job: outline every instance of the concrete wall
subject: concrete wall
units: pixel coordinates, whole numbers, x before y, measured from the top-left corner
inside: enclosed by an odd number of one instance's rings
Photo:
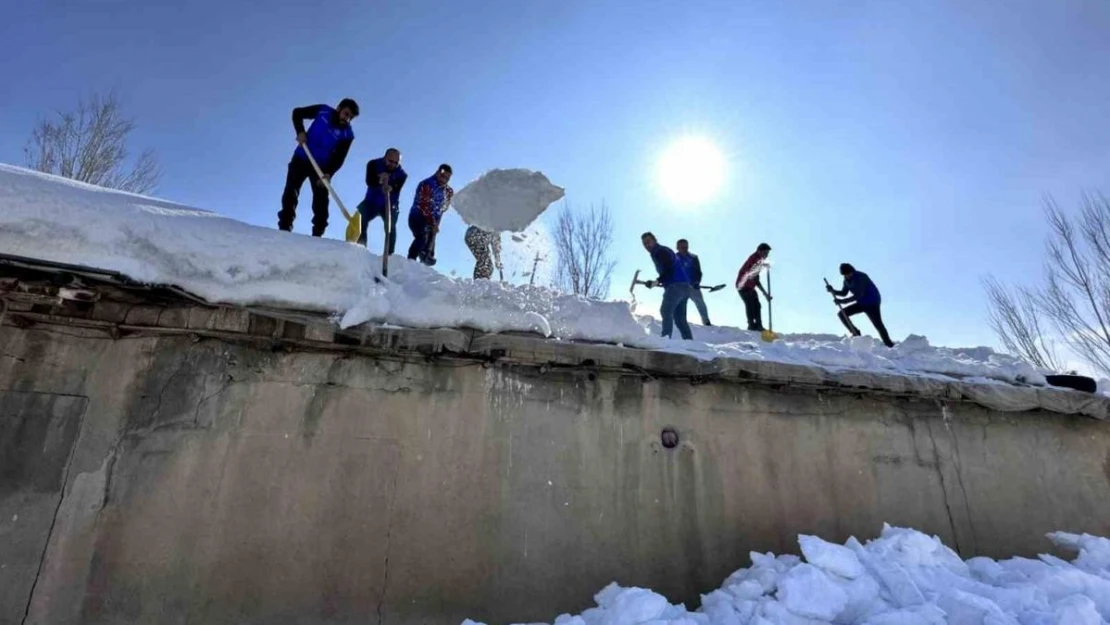
[[[1043,533],[1054,529],[1110,534],[1110,422],[1038,411],[1003,414],[973,404],[781,384],[672,378],[601,367],[555,367],[498,349],[499,363],[395,349],[409,335],[396,333],[391,350],[281,349],[184,333],[128,333],[45,322],[0,328],[0,623],[456,623],[466,616],[498,622],[542,620],[590,606],[593,593],[610,581],[651,587],[692,605],[757,550],[796,552],[797,533],[816,533],[833,540],[874,537],[885,521],[936,533],[965,556],[1031,554],[1048,549]],[[677,449],[662,448],[659,431],[670,424],[681,434]],[[575,350],[530,339],[512,339],[538,350]]]

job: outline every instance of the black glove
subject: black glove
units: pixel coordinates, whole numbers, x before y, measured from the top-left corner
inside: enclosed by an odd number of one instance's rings
[[[834,288],[830,285],[826,284],[826,289],[828,293],[832,293],[834,292]]]
[[[656,285],[656,281],[654,280],[649,280],[645,282],[645,284],[649,289],[654,287]]]

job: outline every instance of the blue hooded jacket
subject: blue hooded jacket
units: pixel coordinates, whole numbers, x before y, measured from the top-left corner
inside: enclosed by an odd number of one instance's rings
[[[336,116],[336,110],[326,105],[315,105],[315,106],[293,109],[294,127],[299,131],[303,128],[301,120],[311,115],[313,120],[306,133],[306,144],[323,173],[330,175],[336,173],[343,164],[354,136],[353,130],[349,124],[334,126],[332,123]],[[298,146],[295,151],[293,158],[307,160],[303,146]]]
[[[663,286],[674,284],[691,282],[689,276],[682,262],[680,262],[675,252],[663,245],[657,243],[651,251],[651,256],[658,275],[658,282]]]

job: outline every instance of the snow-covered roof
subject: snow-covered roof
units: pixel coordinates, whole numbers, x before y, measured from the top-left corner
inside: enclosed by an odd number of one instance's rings
[[[1025,362],[984,347],[962,349],[931,346],[925,338],[912,336],[891,350],[870,337],[844,338],[825,335],[786,335],[772,344],[761,342],[756,334],[735,328],[694,326],[694,342],[659,338],[656,320],[634,315],[628,302],[589,300],[544,288],[451,278],[418,263],[395,258],[388,278],[380,277],[381,257],[363,247],[334,240],[313,238],[246,224],[209,211],[149,197],[108,190],[12,166],[0,165],[0,253],[117,272],[140,282],[175,286],[210,302],[249,306],[258,305],[329,313],[344,328],[369,322],[416,328],[454,327],[493,332],[535,332],[554,339],[595,342],[685,354],[704,360],[727,358],[911,376],[947,376],[998,383],[1044,385],[1044,374]]]

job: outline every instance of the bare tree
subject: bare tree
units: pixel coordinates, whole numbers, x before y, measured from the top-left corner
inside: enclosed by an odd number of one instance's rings
[[[1038,287],[1021,287],[1012,292],[990,278],[985,284],[990,304],[991,324],[1006,349],[1039,365],[1059,371],[1061,362],[1047,341],[1040,320],[1045,318],[1050,323],[1061,341],[1093,369],[1110,377],[1110,201],[1103,195],[1084,194],[1081,212],[1076,216],[1068,216],[1051,197],[1045,199],[1045,212],[1050,230],[1046,244],[1047,253],[1044,282]]]
[[[100,186],[138,193],[150,193],[156,189],[161,177],[160,167],[152,150],[146,149],[128,166],[127,142],[136,125],[134,119],[125,115],[117,94],[113,89],[106,97],[95,93],[79,101],[76,110],[69,112],[56,112],[56,119],[39,119],[24,150],[27,165],[33,169]]]
[[[557,252],[556,285],[566,292],[597,299],[603,298],[608,294],[611,276],[616,263],[610,256],[613,240],[611,215],[605,203],[601,204],[600,208],[591,205],[589,212],[584,214],[573,211],[569,204],[565,203],[559,215],[554,237],[554,244]]]
[[[1043,330],[1041,323],[1041,314],[1036,305],[1038,294],[1027,287],[1008,288],[989,275],[983,282],[988,297],[989,307],[989,323],[1007,352],[1020,356],[1040,367],[1056,371],[1061,369],[1059,357],[1051,340]]]

